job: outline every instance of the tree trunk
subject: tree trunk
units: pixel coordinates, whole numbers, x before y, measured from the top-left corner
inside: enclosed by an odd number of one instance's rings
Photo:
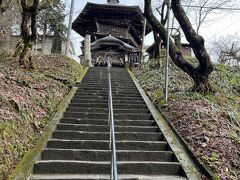
[[[45,49],[46,37],[47,29],[47,25],[45,20],[43,27],[43,32],[42,45],[42,52],[44,55]]]
[[[2,6],[3,0],[0,0],[0,14],[2,14],[3,10],[2,11],[3,7]]]
[[[213,91],[210,84],[208,78],[209,78],[207,75],[207,77],[201,74],[197,74],[193,77],[192,77],[194,81],[194,86],[193,90],[197,92],[201,92],[205,94]]]
[[[185,59],[181,51],[174,43],[170,38],[170,45],[169,50],[170,56],[174,64],[185,72],[193,79],[194,83],[193,90],[198,92],[207,93],[212,91],[210,84],[208,79],[210,74],[213,70],[213,66],[211,62],[210,58],[204,46],[204,39],[200,36],[196,34],[191,25],[189,20],[186,15],[178,0],[172,0],[172,7],[175,16],[183,30],[183,31],[193,50],[195,55],[200,65],[196,68]],[[153,14],[151,6],[151,0],[145,0],[145,7],[144,12],[147,19],[152,26],[159,35],[166,46],[167,38],[167,32],[165,28],[158,20]]]
[[[157,59],[160,58],[160,47],[161,39],[158,35],[156,31],[153,30],[155,44],[154,47],[154,49],[152,57],[153,59]]]
[[[161,38],[153,28],[154,42],[155,40],[154,50],[152,56],[153,59],[158,59],[159,68],[162,68],[163,64],[161,57],[161,51],[162,45],[161,47],[162,40]],[[165,10],[166,4],[167,3],[163,2],[161,8],[161,12],[158,8],[156,9],[161,17],[161,23],[164,27],[167,21],[167,16],[168,18],[167,14],[169,13],[169,9],[168,8],[166,14],[164,14]]]
[[[172,7],[174,15],[178,21],[185,35],[187,40],[190,44],[199,63],[199,72],[205,76],[207,76],[213,71],[213,67],[209,54],[208,54],[204,44],[205,42],[204,38],[196,33],[191,24],[184,10],[181,5],[180,0],[172,0]]]
[[[154,42],[154,48],[151,59],[157,59],[158,61],[158,67],[161,68],[162,68],[163,64],[162,60],[161,59],[161,39],[159,35],[158,35],[156,31],[153,30],[155,44]]]
[[[38,10],[39,2],[39,0],[34,0],[33,4],[32,6],[28,6],[26,2],[26,0],[21,0],[21,5],[23,10],[22,14],[21,33],[21,37],[23,40],[23,48],[21,52],[20,53],[19,62],[20,66],[25,67],[23,68],[33,69],[32,54],[32,45],[35,40],[37,37],[36,18]],[[31,33],[30,35],[29,29],[29,25],[31,21]]]
[[[22,15],[21,32],[21,37],[23,40],[23,46],[24,44],[22,51],[20,52],[19,63],[21,67],[27,68],[28,66],[28,62],[29,58],[25,55],[31,56],[31,52],[29,52],[29,49],[33,48],[32,47],[31,39],[29,31],[28,26],[30,22],[31,15],[26,5],[25,9],[24,7],[23,10]]]

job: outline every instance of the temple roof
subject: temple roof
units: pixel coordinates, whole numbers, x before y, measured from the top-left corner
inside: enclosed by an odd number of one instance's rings
[[[119,0],[108,0],[106,1],[110,4],[118,4],[119,2]]]
[[[134,50],[136,50],[136,48],[128,44],[113,36],[109,35],[109,36],[103,38],[96,41],[91,44],[91,49],[93,50],[98,49],[102,46],[108,46],[117,45],[120,47],[118,48],[126,51],[130,51],[130,52]]]
[[[72,28],[78,33],[82,36],[84,36],[86,32],[96,32],[97,30],[96,23],[94,23],[98,20],[104,20],[102,19],[108,20],[114,22],[123,22],[127,25],[132,26],[136,31],[140,39],[142,36],[143,24],[144,17],[143,13],[139,7],[140,6],[128,6],[116,3],[98,4],[88,2],[80,14],[75,20],[72,25]],[[151,32],[151,27],[147,22],[146,35]]]

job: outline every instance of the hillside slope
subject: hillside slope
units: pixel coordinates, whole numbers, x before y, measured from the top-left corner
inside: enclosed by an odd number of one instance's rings
[[[141,65],[133,69],[133,71],[142,86],[147,92],[154,102],[156,106],[162,110],[164,114],[186,142],[190,148],[201,162],[207,166],[222,179],[240,179],[240,95],[240,67],[230,67],[223,65],[216,65],[214,71],[211,76],[211,84],[215,91],[215,94],[202,95],[195,92],[191,92],[191,88],[193,84],[192,80],[183,72],[172,64],[170,65],[169,86],[169,100],[167,103],[164,99],[163,91],[164,85],[164,70],[158,67],[157,61],[153,60],[149,62]]]
[[[33,147],[37,140],[39,138],[47,124],[56,111],[58,104],[68,93],[71,87],[76,80],[80,73],[82,68],[79,64],[72,60],[58,55],[47,55],[34,57],[35,69],[34,71],[30,71],[20,68],[16,59],[7,57],[7,55],[2,54],[0,57],[0,142],[0,179],[7,179],[7,178],[26,151]]]

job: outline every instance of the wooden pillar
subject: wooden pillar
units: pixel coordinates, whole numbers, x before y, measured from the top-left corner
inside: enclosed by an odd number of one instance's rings
[[[84,49],[84,65],[87,66],[92,67],[92,64],[91,59],[92,61],[91,54],[91,36],[88,32],[85,36]]]
[[[125,56],[125,67],[128,68],[129,68],[130,64],[128,56],[130,55],[126,53]]]

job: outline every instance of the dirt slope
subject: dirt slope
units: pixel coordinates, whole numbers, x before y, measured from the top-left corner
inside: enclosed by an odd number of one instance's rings
[[[57,106],[59,103],[69,91],[81,71],[81,66],[74,61],[59,55],[47,55],[34,57],[35,69],[36,70],[30,71],[20,68],[16,59],[7,57],[0,54],[0,132],[0,179],[6,179],[21,158],[28,149],[32,148],[56,110]]]
[[[230,67],[223,65],[217,65],[211,77],[211,84],[215,90],[215,94],[202,95],[198,93],[189,91],[193,84],[190,78],[184,73],[172,64],[170,66],[169,102],[165,102],[163,93],[164,83],[164,72],[163,68],[158,68],[157,61],[151,60],[153,61],[141,65],[133,70],[143,88],[144,88],[155,103],[155,105],[159,107],[177,130],[201,162],[210,168],[214,172],[217,174],[220,179],[240,179],[240,67]]]

